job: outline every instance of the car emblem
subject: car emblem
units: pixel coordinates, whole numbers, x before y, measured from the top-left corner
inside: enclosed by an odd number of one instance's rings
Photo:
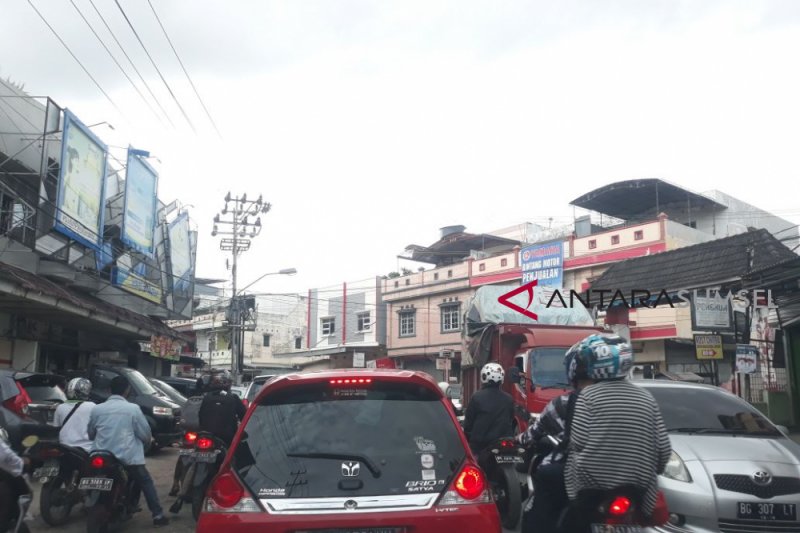
[[[356,501],[352,500],[347,500],[344,504],[345,509],[352,510],[356,509],[358,507],[358,503]]]
[[[756,471],[751,477],[754,482],[759,485],[769,485],[772,481],[772,477],[770,473],[765,471]]]
[[[360,472],[360,463],[356,462],[350,462],[348,463],[342,463],[341,467],[342,471],[342,475],[345,477],[355,477],[359,476]]]

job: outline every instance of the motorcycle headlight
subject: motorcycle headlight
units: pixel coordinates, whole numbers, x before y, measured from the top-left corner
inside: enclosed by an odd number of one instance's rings
[[[679,455],[673,451],[667,464],[664,471],[663,476],[675,480],[685,482],[692,482],[691,476],[683,461]]]
[[[156,407],[153,407],[153,413],[154,415],[165,416],[172,416],[173,412],[171,408],[161,407]]]

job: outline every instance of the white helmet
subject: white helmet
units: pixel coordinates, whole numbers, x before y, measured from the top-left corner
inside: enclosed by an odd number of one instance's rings
[[[481,369],[481,383],[486,384],[491,382],[501,386],[503,382],[505,374],[501,365],[497,363],[488,363]]]

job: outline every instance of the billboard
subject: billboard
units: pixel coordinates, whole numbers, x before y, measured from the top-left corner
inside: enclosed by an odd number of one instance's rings
[[[96,251],[101,248],[104,219],[104,204],[107,146],[70,112],[65,110],[59,181],[56,205],[55,229]]]
[[[157,304],[161,303],[163,295],[160,286],[147,280],[143,277],[128,269],[120,267],[114,267],[112,275],[112,284],[131,293]]]
[[[189,275],[192,269],[192,252],[188,214],[184,213],[179,216],[170,224],[168,233],[169,237],[171,268],[171,273],[173,277],[173,282],[176,288],[186,288],[190,283]]]
[[[733,309],[730,299],[717,297],[716,293],[709,293],[709,291],[696,291],[705,293],[702,297],[696,293],[693,296],[693,300],[691,309],[692,327],[694,331],[733,331]]]
[[[564,247],[562,242],[534,245],[523,248],[520,252],[520,262],[522,274],[522,283],[524,284],[534,280],[538,280],[537,286],[561,289],[563,284],[563,251]]]
[[[128,148],[123,215],[121,234],[121,240],[132,249],[152,257],[155,250],[155,222],[157,206],[157,196],[158,176],[155,170],[133,150]]]

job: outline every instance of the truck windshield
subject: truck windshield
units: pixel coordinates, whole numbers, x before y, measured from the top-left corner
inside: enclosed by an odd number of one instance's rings
[[[540,387],[566,387],[566,370],[564,366],[564,356],[569,347],[548,347],[546,348],[536,348],[530,351],[530,365],[533,383]]]

